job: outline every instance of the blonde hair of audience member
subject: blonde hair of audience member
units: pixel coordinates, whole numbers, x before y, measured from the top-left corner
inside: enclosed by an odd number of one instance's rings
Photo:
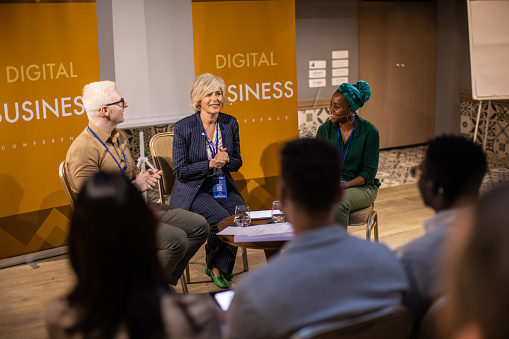
[[[113,96],[116,89],[116,83],[112,81],[98,81],[85,85],[83,89],[82,99],[89,121],[93,122],[97,120],[100,116],[100,110],[101,106],[111,103],[114,99]]]
[[[221,93],[222,97],[221,108],[225,107],[227,100],[225,94],[225,83],[223,79],[215,76],[209,73],[204,73],[194,79],[191,85],[191,92],[190,96],[191,100],[190,105],[195,112],[199,112],[201,109],[201,100],[205,98],[208,94],[213,92],[219,89]]]
[[[509,324],[506,319],[509,314],[509,210],[507,206],[509,199],[509,182],[499,187],[494,189],[481,198],[471,222],[461,226],[458,233],[452,239],[449,268],[447,272],[449,303],[442,325],[444,337],[459,339],[486,339],[509,338]]]

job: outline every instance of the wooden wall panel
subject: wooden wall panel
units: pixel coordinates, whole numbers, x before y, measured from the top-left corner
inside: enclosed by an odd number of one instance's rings
[[[359,69],[360,79],[368,81],[372,88],[372,98],[361,111],[362,116],[376,125],[380,132],[381,148],[389,148],[424,143],[434,136],[436,49],[436,22],[437,18],[436,3],[428,2],[361,2],[359,14]]]

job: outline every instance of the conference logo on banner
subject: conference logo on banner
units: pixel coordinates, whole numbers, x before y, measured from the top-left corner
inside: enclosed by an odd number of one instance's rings
[[[58,168],[72,142],[86,126],[88,119],[81,100],[81,92],[84,84],[99,79],[99,65],[95,1],[50,1],[27,3],[23,1],[3,2],[0,7],[0,112],[0,259],[65,245],[71,210],[58,175]]]
[[[195,66],[196,75],[208,72],[223,78],[226,83],[226,97],[229,103],[222,111],[237,118],[240,130],[241,150],[243,165],[239,173],[232,173],[243,196],[252,209],[269,208],[274,196],[278,177],[280,173],[278,154],[284,142],[298,136],[297,91],[295,31],[295,8],[293,0],[241,1],[200,1],[194,0],[192,5]]]

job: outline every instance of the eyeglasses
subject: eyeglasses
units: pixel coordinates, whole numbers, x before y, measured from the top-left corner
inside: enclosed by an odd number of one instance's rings
[[[104,106],[109,106],[117,104],[121,104],[121,107],[124,108],[125,108],[126,103],[124,98],[121,98],[119,101],[103,105]]]

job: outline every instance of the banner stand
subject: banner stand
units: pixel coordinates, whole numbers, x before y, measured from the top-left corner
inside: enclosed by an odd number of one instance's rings
[[[35,260],[40,260],[61,255],[68,253],[68,245],[59,247],[27,254],[9,258],[3,259],[0,260],[0,269],[11,266],[22,264],[26,264],[34,268],[38,268],[38,265],[33,265]]]
[[[58,167],[66,155],[68,148],[89,122],[81,98],[83,85],[100,79],[96,4],[94,0],[62,0],[32,1],[9,0],[0,2],[0,39],[2,47],[6,52],[0,54],[0,92],[2,96],[0,103],[0,132],[2,136],[0,146],[0,209],[0,267],[20,264],[67,253],[67,241],[72,211],[57,172]]]

